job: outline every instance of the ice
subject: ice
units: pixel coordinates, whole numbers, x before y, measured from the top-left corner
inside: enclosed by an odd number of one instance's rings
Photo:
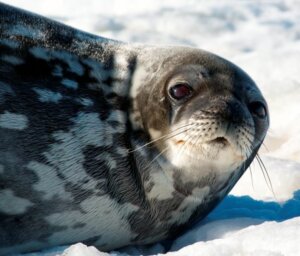
[[[3,1],[50,17],[70,25],[102,36],[130,42],[138,42],[152,44],[178,44],[199,47],[223,56],[243,68],[256,82],[265,96],[269,104],[271,119],[271,127],[260,153],[272,181],[273,195],[268,179],[264,177],[258,163],[254,162],[251,167],[252,180],[249,169],[225,200],[202,222],[175,240],[168,255],[237,255],[266,256],[299,255],[300,247],[300,101],[300,2],[295,0],[249,1],[229,0],[225,1],[213,0],[208,1],[190,0],[141,1],[137,0],[64,0],[57,1],[47,0],[5,0]],[[55,248],[43,253],[30,255],[49,256],[59,254],[71,256],[90,256],[109,255],[98,251],[93,247],[88,247],[82,244],[77,244],[67,248]],[[147,247],[129,247],[117,252],[110,252],[110,255],[156,255],[165,251],[161,243]]]

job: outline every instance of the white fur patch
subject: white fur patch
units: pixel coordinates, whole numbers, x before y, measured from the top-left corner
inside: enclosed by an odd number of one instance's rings
[[[38,191],[46,192],[44,196],[47,199],[57,195],[71,197],[71,195],[66,194],[64,186],[66,180],[72,184],[80,186],[83,189],[100,190],[97,186],[99,180],[95,180],[90,176],[86,172],[83,165],[85,160],[83,150],[87,145],[98,146],[104,146],[113,144],[114,133],[124,131],[126,118],[125,113],[121,111],[113,111],[105,122],[101,121],[98,113],[86,113],[82,112],[78,113],[77,117],[71,119],[73,124],[68,131],[57,131],[51,135],[55,139],[55,143],[51,144],[49,150],[42,153],[46,158],[50,166],[35,162],[30,162],[28,168],[34,171],[39,177],[39,182],[34,185],[34,188]],[[116,162],[107,154],[105,152],[98,156],[108,161],[111,166],[116,166]],[[113,129],[108,123],[108,120],[120,122],[120,125]],[[64,178],[64,181],[57,177],[56,173],[60,173]]]
[[[17,35],[32,38],[38,39],[42,39],[44,36],[44,32],[35,28],[31,28],[30,26],[26,26],[19,24],[17,24],[10,29],[6,31],[5,30],[6,34],[15,36]]]
[[[82,105],[87,107],[95,105],[94,104],[94,103],[91,99],[87,98],[79,98],[75,100],[77,101],[76,102],[80,103]]]
[[[14,94],[14,93],[12,89],[10,85],[9,87],[9,85],[5,83],[0,81],[0,103],[1,103],[5,101],[5,95],[8,94]]]
[[[64,97],[58,92],[54,92],[50,90],[46,89],[34,88],[31,90],[33,90],[38,94],[40,102],[48,102],[57,103]]]
[[[105,71],[103,68],[103,65],[101,63],[94,60],[89,59],[85,59],[81,61],[87,65],[91,68],[90,75],[90,76],[94,78],[98,81],[102,81],[107,79],[109,76],[109,71]],[[102,84],[101,87],[102,89]]]
[[[128,86],[126,82],[124,81],[115,81],[114,83],[113,81],[112,91],[116,93],[117,95],[122,96],[126,96],[128,93]]]
[[[54,168],[41,163],[35,161],[31,161],[27,166],[28,169],[34,171],[34,172],[38,177],[39,178],[38,182],[33,185],[33,188],[37,191],[42,192],[44,193],[43,198],[47,200],[51,199],[55,197],[61,198],[64,199],[72,199],[72,194],[69,192],[65,191],[64,185],[64,181],[59,178],[58,177],[56,172]]]
[[[108,244],[117,244],[121,246],[129,243],[132,238],[136,235],[132,234],[129,223],[127,221],[127,217],[132,213],[138,210],[139,208],[129,203],[123,204],[119,204],[108,196],[104,195],[105,196],[95,196],[85,199],[80,205],[83,211],[68,211],[61,213],[56,213],[51,215],[46,218],[49,223],[57,226],[58,225],[67,226],[68,228],[62,231],[57,232],[53,234],[48,238],[49,242],[54,244],[58,241],[62,241],[65,243],[82,240],[84,238],[101,235],[101,238],[97,241],[95,245]],[[75,222],[84,223],[85,226],[76,229],[76,233],[72,227]]]
[[[6,39],[2,39],[1,38],[0,43],[10,48],[15,49],[19,47],[19,42],[17,41]]]
[[[173,129],[176,135],[167,141],[168,149],[167,154],[168,158],[173,165],[185,170],[182,176],[185,182],[192,181],[196,179],[200,179],[213,171],[220,177],[226,177],[242,164],[246,157],[242,154],[242,150],[235,146],[237,140],[236,135],[239,131],[228,132],[226,122],[222,122],[217,119],[206,119],[205,117],[201,117],[201,113],[198,114],[199,118],[197,119],[197,112],[195,115],[195,119],[190,119],[190,122],[178,124]],[[226,137],[228,144],[214,143],[211,141],[219,137]],[[177,143],[182,140],[184,143]]]
[[[12,129],[17,130],[22,130],[28,127],[28,120],[26,116],[21,114],[17,114],[6,111],[5,112],[5,113],[0,115],[0,128]]]
[[[55,51],[40,47],[32,47],[29,51],[37,58],[43,59],[47,61],[51,60],[52,59],[57,59],[69,65],[68,70],[71,72],[75,73],[81,77],[84,73],[84,69],[82,65],[79,62],[77,57],[65,51]]]
[[[114,79],[117,80],[113,82],[113,91],[117,94],[121,96],[126,96],[128,93],[128,86],[127,82],[129,78],[128,60],[126,55],[122,54],[115,54],[114,57],[114,65],[115,65],[114,69],[110,72],[110,76]]]
[[[119,67],[125,70],[127,69],[128,64],[128,60],[126,55],[125,54],[117,53],[114,56],[114,65]]]
[[[84,73],[84,69],[83,67],[78,60],[78,57],[69,53],[65,51],[51,51],[51,58],[54,59],[58,59],[68,64],[69,68],[68,69],[69,71],[75,73],[80,76],[82,76]]]
[[[114,129],[105,122],[101,121],[98,113],[88,113],[80,112],[72,121],[74,124],[68,132],[60,131],[56,132],[52,135],[56,142],[50,146],[50,150],[43,153],[49,163],[65,176],[67,180],[75,184],[79,184],[84,188],[91,189],[95,189],[97,182],[87,175],[84,169],[83,164],[85,159],[82,151],[87,145],[100,146],[112,145],[113,141],[114,132],[121,131],[126,127],[122,124]],[[113,120],[123,122],[122,120],[124,112],[119,111],[115,111],[109,116],[108,120]]]
[[[6,189],[0,191],[0,208],[2,213],[9,214],[21,214],[26,212],[27,208],[34,205],[34,204],[27,199],[18,197],[19,196],[15,196],[13,191],[8,189]]]
[[[19,65],[24,63],[25,62],[21,59],[12,55],[3,55],[2,54],[1,59],[4,61],[13,65]]]
[[[76,90],[78,87],[78,83],[76,81],[68,79],[63,79],[61,82],[64,86],[70,89],[72,89]]]
[[[149,76],[149,72],[141,65],[137,65],[137,68],[134,73],[132,80],[132,84],[130,94],[131,97],[134,98],[136,97],[142,84],[144,84],[144,82],[147,76]]]
[[[83,166],[84,156],[82,152],[82,148],[84,147],[83,141],[86,134],[82,132],[82,139],[79,134],[74,135],[72,131],[70,132],[57,132],[52,136],[56,139],[57,143],[52,144],[49,151],[43,153],[49,163],[56,168],[58,172],[63,174],[64,178],[73,184],[78,184],[82,186],[82,188],[95,189],[97,183],[90,177],[86,173]],[[80,127],[78,131],[74,129],[74,133],[80,133]],[[63,184],[60,185],[63,186]]]
[[[39,47],[32,47],[29,51],[31,54],[37,58],[47,60],[45,61],[49,61],[50,60],[50,56],[49,52],[44,49],[45,48]]]
[[[162,132],[153,128],[149,128],[149,132],[151,136],[152,139],[156,139],[162,136]]]
[[[190,217],[195,209],[200,205],[201,205],[204,198],[209,194],[210,190],[210,189],[207,185],[206,187],[200,188],[195,188],[190,196],[186,197],[182,202],[177,210],[173,213],[171,218],[170,223],[174,223],[175,222],[178,224],[182,224],[186,222]]]
[[[173,194],[171,194],[175,191],[173,185],[173,181],[169,179],[171,179],[171,177],[169,178],[162,172],[154,172],[154,170],[152,170],[152,172],[150,176],[150,183],[153,182],[154,184],[150,191],[147,195],[150,199],[156,199],[163,200],[173,198]]]
[[[73,128],[71,129],[76,137],[77,137],[78,141],[82,146],[89,145],[99,146],[110,145],[112,144],[112,131],[108,131],[107,122],[102,122],[100,118],[98,113],[88,113],[80,112],[73,120],[75,124]]]

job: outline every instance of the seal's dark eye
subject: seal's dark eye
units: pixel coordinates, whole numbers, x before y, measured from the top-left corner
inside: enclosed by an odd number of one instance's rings
[[[253,101],[255,102],[250,103],[249,108],[252,114],[257,116],[258,117],[264,119],[262,118],[266,118],[267,114],[267,112],[266,108],[264,104],[258,101]]]
[[[184,83],[180,83],[173,86],[169,89],[169,94],[170,92],[171,97],[177,100],[180,100],[185,98],[191,95],[192,91],[192,89],[188,84]]]

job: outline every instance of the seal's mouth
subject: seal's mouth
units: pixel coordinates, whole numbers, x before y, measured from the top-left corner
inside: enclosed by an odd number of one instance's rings
[[[230,135],[228,136],[222,134],[218,136],[211,136],[210,138],[206,138],[201,141],[199,137],[199,139],[190,140],[192,139],[183,140],[183,139],[178,140],[174,140],[175,147],[171,147],[170,159],[172,159],[172,164],[180,166],[185,166],[189,164],[193,164],[198,165],[200,159],[202,162],[202,166],[205,162],[210,166],[209,169],[213,166],[220,169],[225,168],[229,168],[230,170],[238,165],[248,157],[244,154],[243,150],[235,140]]]
[[[205,142],[205,144],[208,144],[212,146],[221,146],[223,147],[230,146],[229,140],[224,137],[217,137],[213,139]],[[177,141],[176,142],[177,145],[181,145],[187,142],[183,140],[179,140]],[[192,143],[188,143],[188,144],[192,144],[193,145]]]
[[[218,137],[214,139],[207,142],[205,143],[212,145],[218,145],[224,147],[229,146],[230,144],[228,140],[224,137]]]

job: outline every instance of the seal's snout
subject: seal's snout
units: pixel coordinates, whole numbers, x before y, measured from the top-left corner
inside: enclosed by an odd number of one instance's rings
[[[237,99],[227,96],[226,99],[217,97],[201,109],[195,111],[185,120],[177,124],[174,128],[183,127],[184,130],[173,138],[174,144],[173,150],[181,152],[180,156],[183,162],[188,159],[208,160],[215,162],[220,162],[229,168],[232,164],[240,164],[248,158],[250,150],[253,148],[253,143],[255,139],[255,125],[250,112],[245,105]]]
[[[207,113],[206,114],[229,123],[230,124],[240,125],[241,124],[247,121],[247,119],[251,118],[251,117],[243,106],[239,101],[234,99],[226,100],[221,99],[210,103],[210,106],[206,109],[201,112],[203,112]]]

